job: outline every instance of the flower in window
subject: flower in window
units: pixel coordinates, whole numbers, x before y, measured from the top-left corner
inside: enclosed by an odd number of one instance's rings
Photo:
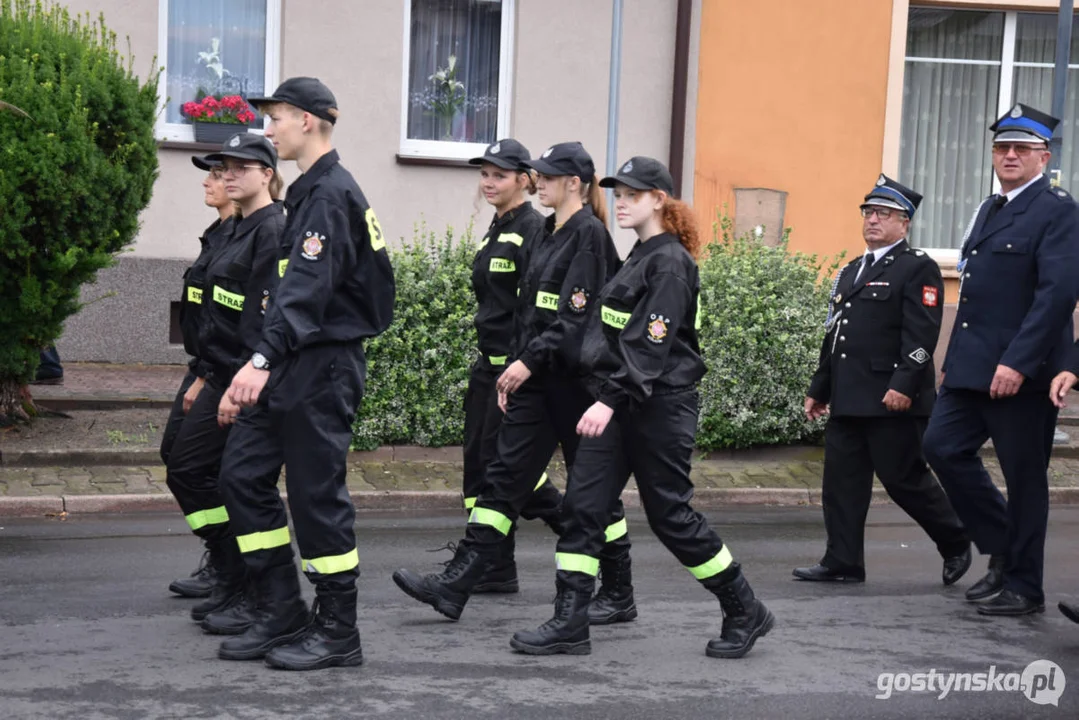
[[[181,107],[181,112],[185,117],[202,122],[246,125],[252,123],[257,117],[245,100],[240,95],[229,95],[218,98],[213,96],[205,96],[201,102],[195,101],[184,103]]]
[[[466,98],[466,89],[464,84],[457,79],[457,59],[455,55],[449,55],[446,67],[440,67],[429,78],[434,90],[430,103],[431,109],[430,114],[439,118],[445,125],[445,139],[452,139],[452,124],[455,117],[465,106]]]

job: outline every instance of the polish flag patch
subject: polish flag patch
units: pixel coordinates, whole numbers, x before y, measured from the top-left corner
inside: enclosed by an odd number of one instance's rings
[[[923,305],[927,307],[936,307],[939,302],[939,292],[937,288],[932,286],[923,286],[922,298]]]

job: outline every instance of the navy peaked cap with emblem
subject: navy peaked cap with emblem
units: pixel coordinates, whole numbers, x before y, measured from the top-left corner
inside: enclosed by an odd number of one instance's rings
[[[469,163],[473,165],[480,165],[484,163],[490,163],[507,170],[522,171],[528,169],[523,165],[532,158],[528,149],[515,139],[505,138],[490,145],[486,148],[483,156],[470,159]]]
[[[261,106],[278,103],[288,104],[335,124],[339,114],[337,102],[333,94],[326,85],[316,78],[299,76],[287,79],[279,85],[271,96],[247,98],[248,103],[257,109]]]
[[[860,207],[874,206],[887,207],[900,210],[906,213],[908,218],[912,218],[917,208],[921,203],[923,196],[881,173],[872,191],[864,197],[864,202]]]
[[[595,175],[595,167],[591,157],[580,142],[566,142],[552,145],[538,158],[523,163],[542,174],[552,176],[576,176],[585,182],[591,182]]]
[[[254,160],[269,168],[275,168],[277,164],[277,153],[271,142],[261,135],[244,131],[234,135],[225,142],[220,151],[205,156],[205,161],[223,163],[225,158],[232,158]]]
[[[658,160],[644,156],[635,156],[622,165],[614,176],[609,176],[600,180],[599,185],[603,187],[613,187],[617,184],[622,184],[638,190],[661,190],[672,196],[674,195],[673,180],[665,165]]]
[[[1051,139],[1054,131],[1060,120],[1022,103],[1017,103],[1010,111],[996,121],[990,128],[995,134],[992,142],[1029,143],[1048,143]]]

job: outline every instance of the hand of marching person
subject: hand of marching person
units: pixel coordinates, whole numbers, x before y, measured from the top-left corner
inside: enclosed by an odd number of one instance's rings
[[[219,406],[217,416],[219,426],[223,428],[234,423],[237,416],[242,408],[231,401],[227,393],[222,396]]]
[[[512,363],[499,377],[495,386],[499,392],[508,394],[514,392],[526,381],[531,377],[532,371],[522,362],[518,360]]]
[[[498,393],[498,406],[501,411],[505,414],[507,410],[508,400],[508,394],[500,391]]]
[[[614,410],[602,402],[595,402],[585,413],[581,418],[577,426],[577,433],[584,437],[598,437],[603,434],[613,416]]]
[[[813,398],[806,396],[804,407],[806,417],[812,421],[819,419],[828,413],[828,404],[820,402]]]
[[[1025,378],[1021,373],[1009,367],[998,364],[997,368],[990,387],[990,395],[991,399],[998,399],[1011,397],[1017,394]]]
[[[903,412],[909,410],[912,403],[911,398],[893,389],[889,389],[884,397],[882,401],[885,406],[889,411],[898,412]]]
[[[1052,380],[1049,396],[1054,405],[1058,408],[1062,408],[1066,407],[1065,398],[1067,394],[1079,381],[1079,376],[1076,375],[1069,371],[1062,371]]]
[[[183,413],[186,415],[190,410],[205,384],[205,378],[196,378],[185,394],[182,401]]]
[[[233,403],[241,407],[249,407],[255,405],[269,378],[270,371],[256,369],[249,360],[239,371],[234,378],[226,395]]]

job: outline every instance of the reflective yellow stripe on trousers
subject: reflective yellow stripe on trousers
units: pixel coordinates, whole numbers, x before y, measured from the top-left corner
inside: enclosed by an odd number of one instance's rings
[[[486,525],[495,529],[507,536],[512,527],[512,521],[502,513],[487,508],[473,507],[468,523]]]
[[[344,572],[358,567],[359,562],[358,555],[358,549],[354,549],[344,554],[332,556],[325,556],[317,558],[301,560],[301,565],[304,572],[312,572],[324,575]]]
[[[569,553],[556,553],[556,564],[557,570],[584,573],[594,577],[598,574],[599,568],[599,559],[585,555]]]
[[[477,497],[464,497],[463,500],[464,508],[467,510],[473,510],[478,499]],[[534,488],[534,492],[538,490],[542,485],[548,481],[548,474],[544,472]]]
[[[229,517],[226,509],[223,505],[218,507],[199,511],[184,516],[193,532],[209,525],[228,523]]]
[[[704,580],[719,574],[728,568],[733,563],[733,557],[725,544],[722,549],[710,560],[702,564],[695,567],[686,567],[697,580]]]
[[[608,526],[605,531],[605,542],[608,543],[612,542],[625,536],[628,532],[628,524],[625,518],[622,519]]]
[[[290,541],[290,533],[287,526],[273,530],[237,536],[237,541],[241,553],[246,553],[288,545]]]
[[[478,498],[476,497],[466,497],[463,499],[464,507],[465,509],[470,511],[473,509]]]

